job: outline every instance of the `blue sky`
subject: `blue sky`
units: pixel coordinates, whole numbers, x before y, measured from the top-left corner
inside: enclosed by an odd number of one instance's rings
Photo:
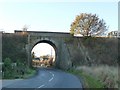
[[[34,31],[43,31],[62,32],[69,32],[71,23],[72,23],[75,18],[75,16],[80,14],[81,13],[89,13],[96,14],[98,15],[100,19],[104,19],[104,22],[105,20],[107,26],[109,26],[109,31],[118,30],[118,2],[1,2],[0,5],[0,31],[10,32],[14,32],[14,30],[21,30],[22,28],[25,24],[29,26],[29,29],[27,30]]]

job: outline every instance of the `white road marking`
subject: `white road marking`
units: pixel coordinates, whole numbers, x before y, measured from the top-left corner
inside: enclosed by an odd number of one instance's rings
[[[54,74],[51,75],[54,77]]]
[[[54,78],[54,74],[51,72],[50,72],[52,75]]]
[[[41,88],[46,85],[42,85],[37,88]]]
[[[49,82],[53,80],[53,76],[49,81]]]
[[[48,73],[52,74],[52,77],[53,78],[49,79],[49,83],[50,82],[53,80],[54,76],[55,75],[51,72]],[[37,88],[41,88],[45,86],[44,84],[40,86]]]
[[[50,81],[49,82],[53,80],[54,76],[54,75],[51,71],[50,73],[52,74],[52,78],[48,80]]]

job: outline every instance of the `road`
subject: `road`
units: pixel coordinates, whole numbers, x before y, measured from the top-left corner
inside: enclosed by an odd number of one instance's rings
[[[38,74],[35,76],[31,78],[22,80],[19,80],[15,82],[5,85],[5,82],[3,82],[4,89],[5,88],[34,88],[34,90],[36,90],[40,88],[82,88],[82,85],[79,79],[75,76],[71,74],[64,72],[60,70],[47,68],[45,68],[47,69],[43,68],[38,70]]]

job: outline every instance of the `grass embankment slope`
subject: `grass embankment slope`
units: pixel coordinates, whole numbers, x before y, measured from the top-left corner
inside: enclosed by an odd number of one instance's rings
[[[76,75],[81,78],[82,78],[83,87],[86,88],[118,88],[118,86],[120,83],[119,79],[118,78],[118,68],[116,67],[104,66],[90,67],[84,66],[80,66],[82,67],[77,67],[76,69],[72,69],[67,72],[69,72]]]
[[[72,63],[72,64],[74,68],[75,69],[68,71],[79,76],[83,79],[84,83],[83,84],[85,88],[118,88],[118,84],[120,84],[120,81],[118,79],[118,66],[120,54],[118,53],[120,50],[120,48],[118,48],[119,44],[119,39],[117,38],[113,38],[95,37],[82,37],[80,38],[70,39],[71,42],[66,42],[67,46],[68,46],[68,50],[69,50]]]

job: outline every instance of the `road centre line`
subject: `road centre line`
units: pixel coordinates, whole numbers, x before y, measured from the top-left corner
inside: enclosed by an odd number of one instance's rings
[[[51,72],[50,72],[52,75],[54,78],[54,74]]]
[[[49,82],[53,80],[53,76],[49,81]]]
[[[51,72],[48,73],[52,74],[52,78],[49,79],[49,83],[50,82],[53,80],[54,76],[55,75]],[[37,88],[41,88],[45,86],[44,84],[40,86]]]
[[[51,75],[54,77],[54,74]]]
[[[54,76],[55,75],[51,72],[48,73],[52,74],[52,78],[48,80],[50,81],[49,82],[53,80]]]
[[[37,88],[41,88],[45,86],[44,84],[40,86]]]

